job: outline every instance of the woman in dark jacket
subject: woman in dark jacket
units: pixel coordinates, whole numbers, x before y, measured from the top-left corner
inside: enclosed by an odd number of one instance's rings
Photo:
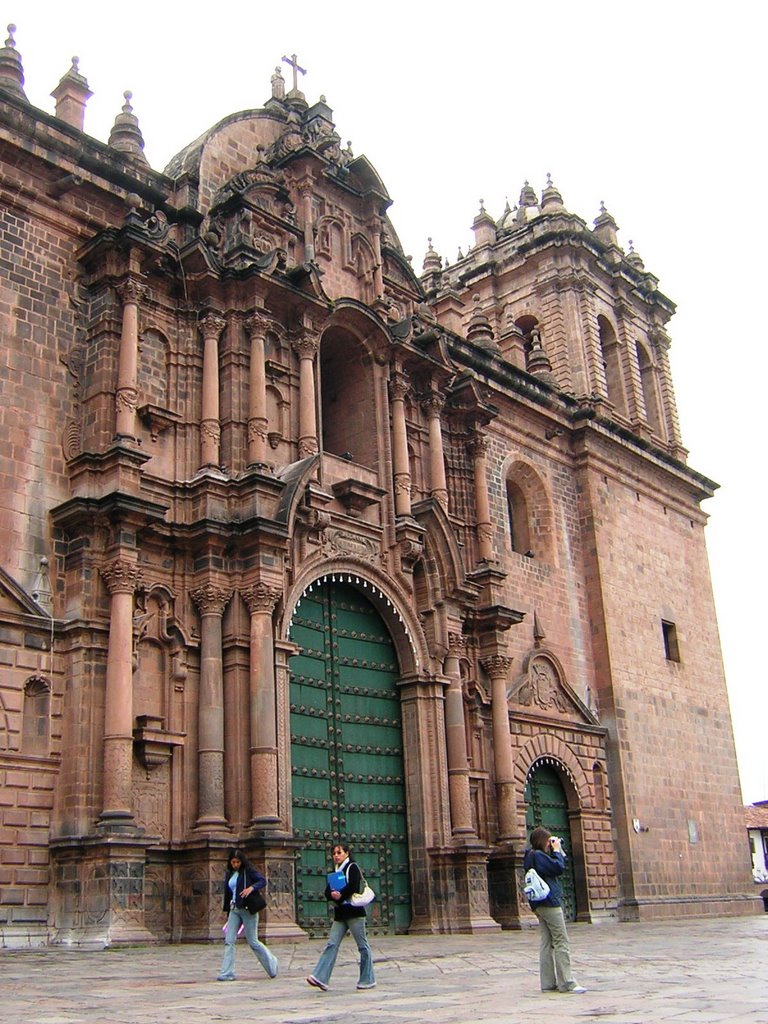
[[[247,942],[270,978],[276,978],[278,971],[278,960],[257,938],[258,911],[248,910],[248,902],[253,906],[255,894],[266,887],[266,880],[248,861],[241,851],[234,849],[229,852],[225,881],[223,910],[228,913],[225,935],[225,953],[217,981],[235,981],[234,965],[236,941],[241,924],[244,928]]]
[[[348,901],[352,895],[360,891],[362,875],[357,864],[351,860],[346,844],[339,843],[333,847],[332,856],[336,871],[329,876],[329,883],[326,887],[325,898],[334,905],[334,920],[327,943],[312,974],[306,979],[309,984],[324,991],[328,989],[331,974],[334,968],[341,942],[348,930],[355,939],[360,955],[360,965],[357,989],[371,989],[375,987],[372,954],[366,938],[366,907],[353,905]]]
[[[565,858],[559,838],[553,837],[544,827],[537,827],[530,834],[530,849],[526,851],[524,858],[524,871],[534,868],[549,886],[550,893],[542,900],[530,900],[531,908],[539,920],[540,936],[540,979],[542,991],[557,991],[583,994],[586,990],[572,978],[569,945],[562,905],[562,891],[559,878],[565,870]]]

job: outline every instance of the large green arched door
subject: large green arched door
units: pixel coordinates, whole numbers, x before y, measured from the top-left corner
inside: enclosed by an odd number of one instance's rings
[[[575,885],[571,838],[569,824],[567,799],[559,777],[554,768],[545,764],[536,764],[529,775],[525,790],[526,814],[526,830],[528,835],[535,826],[542,826],[562,839],[563,850],[566,855],[566,868],[561,880],[564,899],[563,909],[566,920],[575,920],[576,912]]]
[[[344,837],[378,897],[367,913],[373,931],[405,932],[411,915],[400,704],[397,686],[399,671],[394,645],[380,615],[362,591],[347,583],[322,582],[303,596],[293,616],[289,636],[301,649],[290,661],[290,707],[293,831],[303,844],[297,859],[297,920],[312,936],[327,932],[329,915],[324,892],[333,841]]]

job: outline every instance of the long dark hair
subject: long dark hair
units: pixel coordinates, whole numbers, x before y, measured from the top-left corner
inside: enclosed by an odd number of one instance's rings
[[[229,851],[227,859],[227,869],[228,875],[234,873],[234,869],[231,862],[234,859],[239,859],[240,863],[239,872],[251,867],[249,860],[243,852],[240,849],[234,848]]]

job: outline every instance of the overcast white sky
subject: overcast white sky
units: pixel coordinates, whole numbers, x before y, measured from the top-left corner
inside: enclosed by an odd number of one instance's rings
[[[390,217],[418,272],[430,235],[438,252],[454,261],[459,246],[466,250],[481,196],[490,214],[500,217],[507,195],[513,205],[526,178],[540,192],[550,171],[567,207],[591,224],[603,199],[620,226],[620,243],[633,244],[679,311],[671,321],[672,359],[684,443],[690,450],[689,464],[723,485],[706,507],[708,542],[745,802],[768,799],[768,696],[766,660],[758,650],[765,624],[768,560],[763,406],[768,363],[764,316],[766,228],[765,55],[768,4],[754,0],[622,3],[599,0],[455,4],[393,0],[383,6],[343,2],[230,3],[215,5],[138,0],[125,4],[16,0],[4,6],[3,26],[13,21],[31,103],[53,113],[52,91],[76,54],[92,91],[84,128],[104,142],[130,88],[152,166],[161,171],[172,156],[226,114],[262,105],[270,95],[270,75],[284,54],[296,53],[307,74],[300,84],[310,103],[325,95],[342,139],[372,160],[394,200]]]

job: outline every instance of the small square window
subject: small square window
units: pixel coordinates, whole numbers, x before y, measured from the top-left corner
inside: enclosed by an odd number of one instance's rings
[[[666,660],[676,662],[680,662],[680,653],[675,623],[663,620],[661,621],[665,653]]]

